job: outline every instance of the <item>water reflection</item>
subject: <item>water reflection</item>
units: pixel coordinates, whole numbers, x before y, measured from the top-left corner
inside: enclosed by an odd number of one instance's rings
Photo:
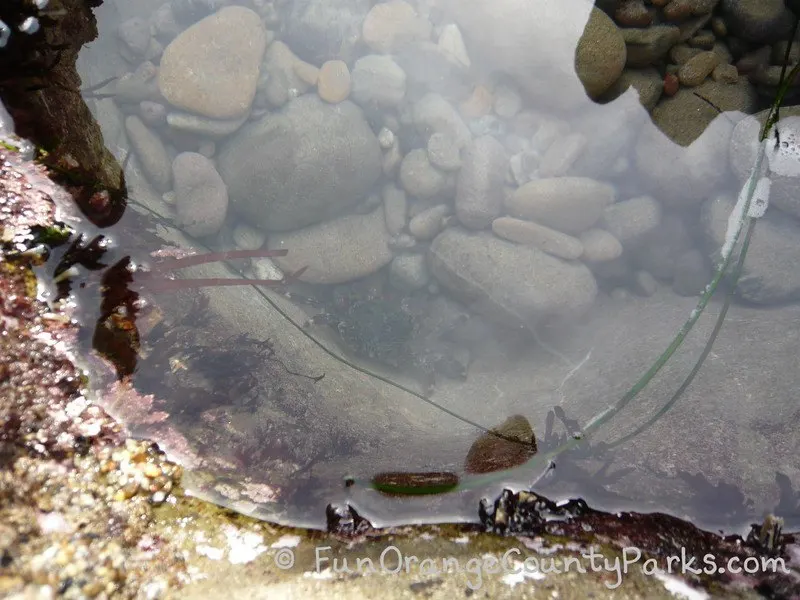
[[[656,359],[693,308],[725,240],[728,215],[746,176],[753,121],[744,116],[766,106],[746,73],[757,42],[738,32],[741,18],[710,1],[693,3],[685,14],[651,7],[632,16],[612,1],[604,12],[586,2],[433,2],[308,0],[294,3],[153,0],[141,3],[106,2],[97,12],[100,35],[79,57],[85,87],[110,82],[86,95],[110,150],[127,165],[129,208],[114,231],[116,261],[156,262],[156,251],[176,253],[264,249],[284,256],[240,257],[189,267],[181,277],[204,280],[202,289],[138,282],[148,307],[148,320],[129,307],[109,330],[102,286],[83,291],[87,319],[108,334],[135,324],[137,339],[124,382],[111,383],[107,401],[137,432],[155,437],[196,468],[189,478],[194,492],[265,518],[322,527],[327,503],[349,501],[377,523],[475,518],[479,499],[509,485],[529,485],[554,496],[578,494],[601,507],[665,510],[731,528],[779,504],[786,519],[797,518],[796,362],[800,333],[790,325],[798,315],[797,214],[790,200],[794,177],[781,175],[781,201],[759,222],[735,306],[706,366],[679,404],[645,433],[610,451],[605,443],[623,437],[656,412],[691,366],[711,330],[716,304],[649,389],[591,441],[558,458],[553,472],[544,459],[477,486],[468,475],[513,466],[555,448],[623,394]],[[438,474],[437,484],[457,476],[464,485],[449,494],[389,497],[359,483],[400,471]],[[222,278],[278,280],[293,273],[300,280],[283,287],[220,286]],[[485,443],[488,428],[507,435],[516,441]],[[790,128],[784,137],[786,161],[795,150]],[[772,56],[752,67],[762,75]]]

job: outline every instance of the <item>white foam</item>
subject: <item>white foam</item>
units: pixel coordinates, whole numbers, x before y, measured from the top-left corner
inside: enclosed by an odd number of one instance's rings
[[[771,171],[778,175],[789,177],[800,177],[800,117],[788,117],[780,120],[767,140],[766,154]]]

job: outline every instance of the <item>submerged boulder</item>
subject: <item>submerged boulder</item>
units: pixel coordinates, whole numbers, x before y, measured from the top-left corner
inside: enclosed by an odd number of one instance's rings
[[[475,311],[508,325],[533,327],[543,318],[570,318],[584,313],[592,304],[597,293],[597,286],[591,271],[580,262],[563,260],[552,256],[532,246],[515,244],[498,238],[488,232],[472,232],[458,228],[448,228],[434,239],[429,250],[429,266],[431,273],[440,284]]]
[[[269,231],[287,231],[319,223],[339,215],[355,205],[367,195],[381,174],[381,153],[378,142],[360,109],[348,100],[332,106],[313,95],[307,95],[292,100],[279,112],[270,114],[248,127],[243,128],[221,149],[218,159],[220,173],[227,185],[233,209],[253,225]]]

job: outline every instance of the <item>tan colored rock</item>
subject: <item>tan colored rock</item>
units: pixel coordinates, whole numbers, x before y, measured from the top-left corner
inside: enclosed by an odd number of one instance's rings
[[[412,218],[409,223],[409,231],[416,239],[425,241],[432,239],[442,231],[443,227],[444,219],[450,212],[449,206],[443,204],[439,204],[424,210]]]
[[[460,104],[459,109],[461,113],[465,118],[472,119],[481,117],[490,113],[492,109],[494,100],[493,95],[490,89],[484,85],[477,85],[470,96]]]
[[[520,187],[505,199],[505,207],[512,216],[536,222],[569,234],[577,234],[590,228],[599,220],[605,208],[613,203],[615,198],[615,189],[610,185],[587,178],[579,177],[560,177],[534,180]]]
[[[389,53],[410,42],[428,40],[431,34],[432,26],[430,22],[420,16],[412,6],[403,0],[390,0],[389,2],[379,3],[372,7],[364,21],[362,29],[363,40],[369,47],[378,52]]]
[[[318,95],[327,102],[335,104],[347,99],[351,90],[351,79],[349,70],[346,63],[340,60],[331,60],[323,64],[319,71],[319,76],[317,84]]]
[[[583,245],[578,239],[550,228],[532,222],[509,217],[501,217],[492,221],[492,230],[497,236],[516,243],[532,245],[554,256],[570,260],[578,259],[583,253]]]
[[[610,233],[602,229],[596,228],[592,228],[580,234],[579,239],[583,246],[584,252],[581,258],[586,261],[591,262],[604,262],[613,260],[621,256],[623,249],[621,243]]]
[[[694,87],[700,85],[712,73],[719,63],[719,57],[715,52],[707,51],[698,54],[690,58],[679,68],[678,73],[679,80],[682,85]]]
[[[308,283],[333,284],[348,282],[372,274],[388,264],[393,256],[389,246],[390,235],[386,227],[383,208],[379,208],[368,214],[347,216],[299,230],[271,235],[268,240],[268,249],[288,249],[288,255],[274,259],[277,266],[285,272],[293,272],[307,266],[300,279]]]
[[[225,7],[216,13],[194,24],[173,40],[165,50],[160,64],[158,82],[161,93],[173,106],[216,119],[232,119],[247,113],[255,96],[260,64],[266,45],[265,31],[257,14],[252,10],[238,6]]]

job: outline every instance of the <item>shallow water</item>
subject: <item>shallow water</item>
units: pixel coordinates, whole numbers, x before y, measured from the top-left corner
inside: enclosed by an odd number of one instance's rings
[[[147,57],[172,75],[107,87],[116,97],[87,97],[109,148],[126,166],[130,207],[116,226],[97,232],[114,240],[106,265],[130,255],[138,263],[158,263],[151,254],[165,247],[200,252],[260,246],[289,251],[275,262],[287,273],[308,266],[291,290],[244,286],[156,292],[153,280],[134,273],[132,285],[149,303],[135,318],[142,348],[109,344],[100,287],[74,288],[86,319],[86,344],[111,357],[140,395],[105,393],[107,405],[137,433],[155,438],[188,467],[191,493],[273,521],[323,528],[327,504],[348,502],[376,524],[478,519],[478,502],[508,486],[528,486],[556,500],[580,495],[596,508],[669,511],[705,526],[736,530],[773,509],[791,525],[800,524],[797,385],[800,212],[793,203],[794,177],[774,174],[772,203],[756,230],[737,299],[701,372],[672,410],[634,439],[607,452],[601,446],[634,431],[666,402],[697,360],[721,307],[722,288],[680,350],[646,390],[577,451],[555,457],[555,470],[542,477],[548,463],[542,457],[569,433],[557,417],[547,433],[548,413],[556,408],[580,427],[618,400],[659,357],[696,305],[724,241],[728,215],[747,175],[756,140],[743,118],[768,106],[766,93],[743,74],[726,84],[724,69],[669,98],[660,94],[665,69],[712,32],[706,15],[679,21],[680,34],[693,42],[653,60],[655,71],[625,70],[642,92],[606,89],[635,54],[609,18],[595,14],[580,46],[592,5],[576,0],[567,7],[543,0],[523,11],[516,0],[503,0],[487,15],[479,2],[393,4],[369,15],[370,3],[312,0],[294,5],[236,2],[257,12],[238,11],[247,45],[231,39],[206,2],[106,2],[96,11],[100,35],[78,59],[85,88],[136,69]],[[478,479],[464,462],[482,430],[498,426],[515,414],[527,418],[538,441],[538,454],[522,468]],[[447,494],[400,498],[383,495],[366,485],[377,474],[396,471],[456,473],[465,486]],[[179,277],[275,278],[281,272],[263,259],[241,259],[181,269]],[[174,131],[189,109],[206,111],[205,131],[237,130],[214,138]],[[352,76],[348,100],[332,104],[343,94],[339,62],[316,73],[326,59],[342,59]],[[386,323],[411,313],[414,332],[410,339]],[[334,323],[301,327],[320,304]],[[237,45],[236,58],[221,71],[214,58],[232,52],[219,41]],[[248,70],[247,54],[265,44],[267,57]],[[378,322],[366,328],[358,302],[367,302]],[[352,364],[400,383],[416,395],[353,368]],[[715,52],[724,58],[731,40],[718,34]],[[111,387],[115,375],[98,368],[97,380]],[[419,398],[433,379],[432,405]],[[381,16],[380,10],[400,10],[399,22]],[[453,377],[453,365],[467,364],[465,378]],[[738,39],[745,55],[758,41]],[[172,24],[163,6],[181,9]],[[713,17],[734,26],[735,18],[720,12]],[[575,74],[576,47],[584,85]]]

